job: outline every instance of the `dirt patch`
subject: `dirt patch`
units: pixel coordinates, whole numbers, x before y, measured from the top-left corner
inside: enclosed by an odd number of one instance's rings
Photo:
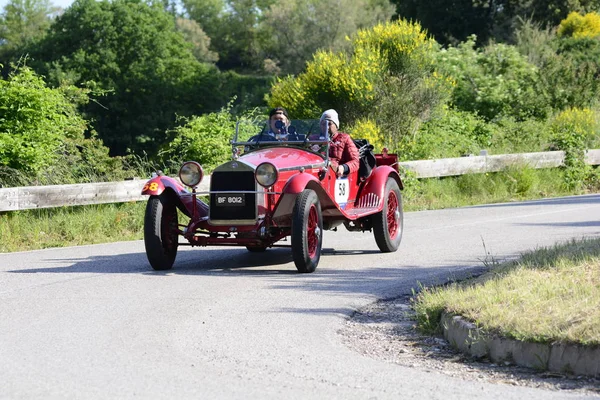
[[[583,394],[600,396],[600,380],[584,376],[574,376],[534,370],[505,363],[500,365],[492,363],[485,359],[474,359],[456,351],[441,337],[436,337],[420,334],[415,327],[414,313],[410,306],[410,295],[391,300],[379,301],[357,311],[339,332],[345,344],[363,355],[408,367],[417,368],[427,371],[434,371],[463,379],[494,383],[541,388],[553,390],[572,391]]]

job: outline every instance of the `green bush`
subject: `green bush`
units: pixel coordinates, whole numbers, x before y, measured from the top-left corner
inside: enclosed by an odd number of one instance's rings
[[[183,161],[197,161],[202,165],[205,171],[209,173],[217,166],[230,159],[231,155],[231,146],[230,141],[234,136],[237,118],[231,113],[232,101],[228,106],[219,111],[189,118],[181,118],[180,122],[184,123],[173,130],[174,139],[161,150],[160,155],[167,168],[172,167],[176,170]],[[259,109],[251,109],[238,118],[267,120],[266,116],[261,114]]]
[[[452,109],[448,109],[441,116],[437,116],[424,123],[413,138],[409,138],[401,143],[400,152],[402,160],[412,160],[459,157],[471,154],[479,154],[479,150],[488,148],[492,132],[489,124],[472,113]]]
[[[548,109],[546,104],[536,91],[538,75],[536,66],[532,64],[523,56],[518,51],[516,47],[503,44],[491,44],[482,49],[475,49],[476,38],[472,35],[468,40],[458,45],[439,52],[436,65],[444,73],[456,80],[456,85],[452,94],[453,105],[460,110],[474,112],[488,120],[504,116],[509,116],[519,120],[527,119],[532,117],[543,119],[547,116]]]
[[[504,154],[548,151],[549,146],[549,130],[547,120],[530,119],[519,121],[511,117],[503,117],[496,120],[488,126],[493,131],[490,144],[488,148],[492,154]]]
[[[584,109],[572,108],[562,112],[555,117],[550,126],[552,144],[558,149],[565,151],[565,185],[569,188],[581,188],[586,185],[588,180],[593,179],[591,166],[587,165],[584,160],[585,150],[598,142],[598,135],[600,132],[600,126],[597,113],[589,109]]]
[[[25,66],[11,73],[7,80],[0,80],[0,165],[35,175],[58,160],[63,141],[67,138],[82,137],[87,125],[86,121],[77,113],[75,104],[70,101],[62,90],[48,88],[42,78],[38,76],[30,69]]]

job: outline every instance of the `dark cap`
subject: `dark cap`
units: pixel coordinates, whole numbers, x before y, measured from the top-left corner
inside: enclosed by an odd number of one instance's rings
[[[278,113],[282,113],[289,121],[289,117],[287,112],[285,108],[281,107],[276,107],[271,110],[269,114],[269,118],[270,120],[272,116]]]

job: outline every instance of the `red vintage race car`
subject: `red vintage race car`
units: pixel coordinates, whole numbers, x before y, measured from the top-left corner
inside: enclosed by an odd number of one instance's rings
[[[314,272],[319,262],[324,230],[334,230],[342,224],[350,231],[371,231],[381,252],[393,252],[398,249],[402,237],[403,217],[401,190],[403,186],[398,171],[396,154],[373,154],[369,145],[363,141],[357,141],[361,151],[361,169],[344,177],[337,177],[329,161],[328,154],[329,146],[328,135],[320,132],[319,121],[293,121],[276,136],[268,135],[268,124],[242,120],[237,123],[235,135],[232,141],[232,160],[221,165],[212,172],[209,191],[198,191],[198,187],[204,176],[202,168],[196,161],[184,162],[179,171],[179,180],[160,174],[148,181],[141,194],[150,196],[146,208],[144,226],[144,238],[147,257],[154,270],[167,270],[173,267],[179,245],[204,246],[245,246],[250,252],[262,252],[271,247],[291,247],[294,262],[299,272]],[[186,224],[180,224],[181,213],[186,217]],[[281,244],[289,235],[291,244]],[[208,204],[200,199],[207,198]]]

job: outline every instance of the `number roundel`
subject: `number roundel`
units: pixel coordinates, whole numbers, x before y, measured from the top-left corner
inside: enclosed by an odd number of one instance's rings
[[[157,191],[159,186],[157,182],[153,182],[149,183],[146,183],[143,188],[142,192],[149,191]]]
[[[349,196],[350,189],[349,185],[349,181],[346,177],[341,179],[337,179],[335,185],[335,199],[338,204],[343,204],[347,203]]]

